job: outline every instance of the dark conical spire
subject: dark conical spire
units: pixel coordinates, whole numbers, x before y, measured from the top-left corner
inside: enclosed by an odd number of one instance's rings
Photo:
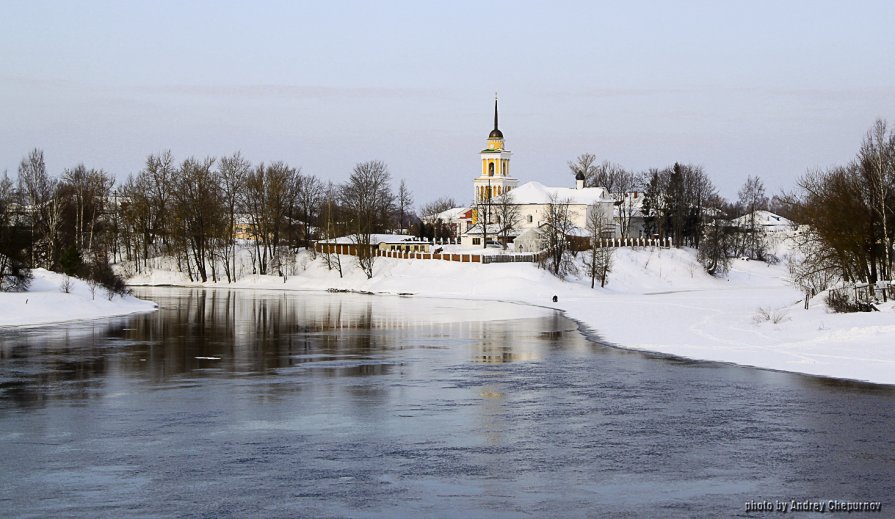
[[[489,139],[503,139],[502,132],[498,128],[498,100],[497,93],[495,93],[494,118],[494,128],[489,135]]]

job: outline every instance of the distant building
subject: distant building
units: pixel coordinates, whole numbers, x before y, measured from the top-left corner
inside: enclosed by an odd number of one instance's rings
[[[743,228],[748,227],[751,223],[753,214],[756,227],[764,230],[767,232],[772,232],[789,231],[795,229],[797,225],[792,221],[786,218],[766,210],[757,210],[753,213],[749,213],[729,221],[732,226]]]
[[[506,227],[493,207],[497,200],[506,193],[511,204],[518,207],[518,221],[507,232],[508,243],[527,231],[538,228],[545,223],[546,210],[551,199],[561,203],[568,203],[573,225],[582,230],[586,228],[588,218],[594,210],[601,212],[607,222],[612,222],[614,201],[603,187],[584,187],[584,177],[580,175],[575,179],[575,187],[549,187],[537,182],[530,182],[520,185],[518,180],[510,175],[511,152],[506,149],[503,134],[498,126],[498,105],[495,97],[494,116],[494,127],[488,136],[486,148],[480,152],[481,174],[473,180],[474,202],[472,207],[454,209],[452,213],[461,229],[461,245],[469,247],[483,247],[489,242],[497,240],[497,231]]]
[[[431,247],[429,242],[416,237],[398,234],[371,234],[370,239],[370,249],[377,249],[384,252],[388,251],[397,252],[416,252],[429,253]],[[357,255],[357,244],[354,236],[344,236],[328,240],[320,240],[316,242],[315,248],[317,252],[327,252]]]

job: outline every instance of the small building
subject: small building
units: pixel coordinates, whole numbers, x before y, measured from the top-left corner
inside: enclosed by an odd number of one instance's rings
[[[748,213],[735,219],[731,220],[730,224],[735,227],[744,228],[749,227],[753,221],[757,228],[771,233],[792,230],[796,228],[796,224],[790,220],[786,218],[766,210],[757,210],[753,213]]]
[[[497,246],[502,246],[499,242],[500,238],[499,234],[501,230],[501,226],[493,223],[483,227],[480,222],[469,227],[461,236],[460,244],[464,247],[476,247],[480,248],[488,245]],[[517,232],[513,231],[509,236],[515,236]]]
[[[396,252],[416,252],[429,253],[431,247],[430,243],[417,237],[397,234],[371,234],[369,247],[383,252],[389,251]],[[358,255],[357,237],[351,235],[325,240],[320,240],[315,243],[315,250],[322,253],[324,252],[353,255]]]

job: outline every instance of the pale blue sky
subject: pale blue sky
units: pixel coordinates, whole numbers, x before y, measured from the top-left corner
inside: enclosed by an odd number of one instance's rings
[[[491,127],[493,93],[501,92],[501,127],[513,156],[514,177],[557,185],[572,184],[565,162],[586,151],[638,171],[679,161],[702,164],[725,195],[732,198],[748,174],[761,176],[772,193],[791,186],[806,170],[850,161],[863,135],[878,116],[895,123],[895,2],[450,2],[240,2],[86,1],[78,2],[0,1],[0,169],[14,176],[20,158],[34,147],[42,148],[54,175],[80,162],[109,171],[122,179],[141,168],[146,154],[169,148],[179,157],[228,154],[239,149],[251,161],[284,160],[322,178],[343,181],[355,163],[376,158],[387,162],[395,179],[405,178],[421,203],[445,194],[466,202],[480,168],[478,154]]]

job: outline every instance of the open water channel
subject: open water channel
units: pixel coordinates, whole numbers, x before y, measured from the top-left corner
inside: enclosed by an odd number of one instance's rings
[[[159,302],[159,312],[103,321],[0,332],[0,515],[30,517],[733,517],[778,517],[776,513],[746,512],[747,501],[880,501],[884,517],[895,512],[895,388],[669,358],[608,347],[586,339],[573,322],[550,310],[502,303],[343,294],[155,288],[143,288],[136,295]]]

